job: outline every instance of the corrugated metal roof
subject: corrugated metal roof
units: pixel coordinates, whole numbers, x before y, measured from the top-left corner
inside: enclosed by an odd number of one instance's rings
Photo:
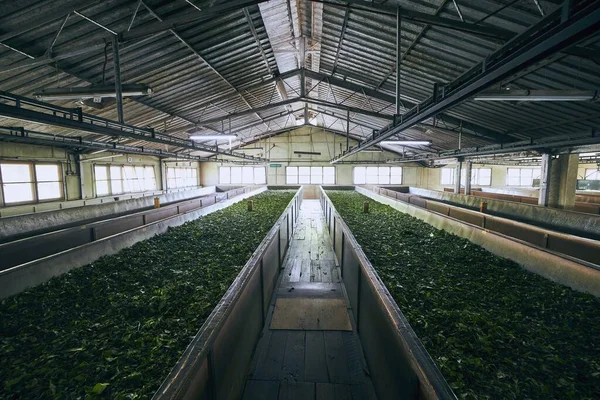
[[[151,87],[155,95],[126,99],[124,106],[125,122],[142,127],[149,127],[186,139],[190,132],[237,132],[241,141],[294,126],[304,113],[302,100],[281,106],[282,101],[302,97],[300,74],[285,78],[278,84],[273,78],[299,68],[303,59],[305,68],[364,87],[366,91],[356,91],[330,84],[327,79],[306,79],[306,96],[317,101],[308,102],[309,116],[322,126],[342,131],[346,129],[346,107],[350,107],[350,133],[365,137],[389,124],[389,120],[375,115],[394,115],[396,105],[389,101],[395,94],[396,19],[381,10],[349,8],[335,1],[283,0],[244,2],[245,8],[233,7],[241,1],[193,1],[200,11],[185,1],[135,0],[110,0],[99,2],[84,0],[0,0],[0,90],[31,97],[35,90],[54,87],[87,86],[113,83],[112,51],[106,40],[109,30],[119,33],[150,26],[160,20],[200,15],[215,6],[230,5],[233,9],[209,19],[186,24],[122,44],[120,48],[122,83],[142,83]],[[434,83],[449,83],[503,45],[501,40],[406,19],[402,21],[401,97],[406,109],[430,96]],[[448,111],[446,115],[465,122],[464,144],[483,145],[493,141],[475,134],[478,129],[491,131],[511,139],[562,135],[596,127],[600,121],[600,104],[596,102],[485,102],[467,101]],[[563,1],[536,1],[482,0],[377,1],[387,7],[399,7],[484,27],[499,28],[519,34],[561,5]],[[598,58],[600,43],[597,35],[583,43],[597,59],[564,54],[503,84],[518,89],[600,89]],[[441,116],[403,133],[404,137],[432,140],[434,149],[453,149],[457,146],[458,125]],[[79,136],[82,132],[18,121],[19,126],[40,131]],[[9,68],[32,58],[42,60],[50,54],[81,53],[17,69]],[[110,106],[101,110],[85,108],[85,112],[116,120],[116,107]],[[64,107],[79,107],[75,100],[51,102]],[[0,126],[15,126],[15,121],[0,118]],[[149,147],[165,147],[146,142]],[[367,96],[366,90],[377,91]]]

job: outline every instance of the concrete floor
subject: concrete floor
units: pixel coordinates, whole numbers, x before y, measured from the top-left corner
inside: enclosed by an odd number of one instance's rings
[[[298,221],[275,293],[264,329],[256,349],[246,384],[243,399],[262,399],[266,400],[287,399],[376,399],[345,291],[339,268],[336,264],[331,238],[328,232],[319,200],[303,200]],[[353,330],[326,330],[270,329],[271,322],[276,301],[283,298],[300,299],[304,305],[315,299],[336,299],[344,301]]]

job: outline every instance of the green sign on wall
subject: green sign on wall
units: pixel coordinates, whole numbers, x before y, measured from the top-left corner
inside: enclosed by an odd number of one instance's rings
[[[270,167],[273,168],[281,168],[282,166],[282,164],[270,164]]]

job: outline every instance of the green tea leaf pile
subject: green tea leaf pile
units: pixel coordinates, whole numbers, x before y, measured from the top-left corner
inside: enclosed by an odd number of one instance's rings
[[[600,399],[600,299],[580,293],[524,270],[514,262],[494,255],[467,240],[437,229],[415,218],[372,200],[356,192],[328,191],[328,195],[415,331],[459,398],[476,399]],[[370,202],[370,213],[362,212],[364,200]]]
[[[87,266],[71,271],[44,284],[3,300],[0,305],[0,398],[92,398],[97,397],[121,399],[150,398],[174,365],[214,307],[293,197],[294,191],[273,191],[254,196],[254,211],[248,213],[245,201],[179,226],[110,256],[106,256]]]

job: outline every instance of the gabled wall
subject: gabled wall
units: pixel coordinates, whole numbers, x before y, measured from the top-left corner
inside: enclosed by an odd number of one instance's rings
[[[263,151],[245,151],[249,155],[267,157],[270,161],[267,165],[267,185],[285,185],[285,166],[336,166],[336,184],[343,185],[353,185],[353,169],[361,161],[375,162],[378,164],[368,164],[364,166],[393,166],[390,164],[386,164],[386,160],[398,158],[398,154],[387,152],[362,152],[347,158],[343,161],[357,164],[330,164],[329,160],[346,148],[346,137],[325,131],[317,127],[301,127],[290,132],[253,143],[235,151],[244,153],[244,148],[262,147]],[[221,163],[208,163],[202,163],[201,172],[201,181],[203,185],[218,185],[218,169]],[[403,184],[415,186],[418,182],[418,168],[410,165],[401,165],[403,169]],[[296,155],[293,151],[320,152],[320,155]],[[349,143],[350,147],[356,144],[355,140],[350,139]],[[271,167],[269,164],[280,164],[281,167]]]

